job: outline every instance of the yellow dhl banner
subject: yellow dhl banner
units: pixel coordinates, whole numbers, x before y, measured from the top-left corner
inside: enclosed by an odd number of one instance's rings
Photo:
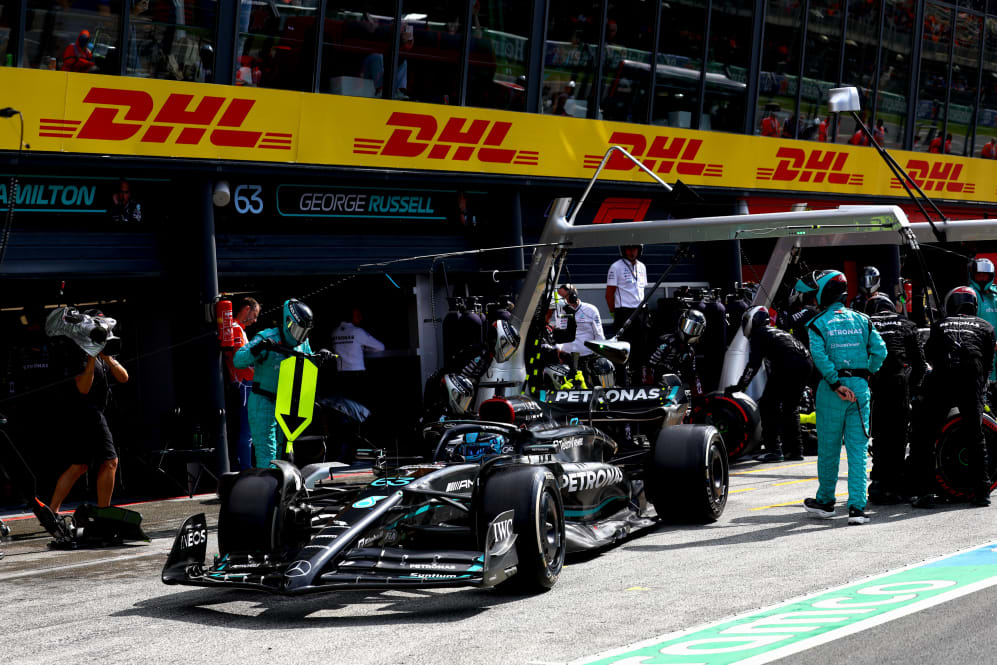
[[[0,89],[4,105],[11,104],[23,113],[25,140],[32,151],[148,156],[430,170],[588,179],[611,145],[622,145],[666,181],[680,179],[690,185],[889,196],[904,195],[903,189],[873,148],[748,136],[490,110],[285,91],[0,67]],[[895,150],[894,157],[932,198],[990,202],[997,200],[997,169],[994,161]],[[620,155],[614,155],[601,176],[609,180],[651,182],[650,177]],[[19,126],[16,120],[0,123],[0,150],[16,150]]]

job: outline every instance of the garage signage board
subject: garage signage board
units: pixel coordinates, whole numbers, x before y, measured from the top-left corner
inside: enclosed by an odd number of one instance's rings
[[[757,665],[774,661],[992,586],[997,585],[997,542],[824,592],[705,626],[662,636],[602,655],[573,661],[577,665],[658,665],[671,664],[694,665]]]

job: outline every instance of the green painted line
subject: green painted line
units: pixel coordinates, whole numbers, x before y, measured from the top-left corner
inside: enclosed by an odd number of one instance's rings
[[[972,593],[997,584],[997,542],[802,598],[794,599],[773,607],[722,620],[713,624],[661,636],[607,653],[574,661],[578,665],[671,665],[758,665],[780,659],[802,651]]]

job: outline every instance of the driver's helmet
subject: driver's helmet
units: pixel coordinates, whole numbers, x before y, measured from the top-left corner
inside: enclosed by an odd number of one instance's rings
[[[520,343],[520,336],[516,328],[507,321],[503,319],[499,319],[493,322],[489,335],[494,358],[496,362],[501,363],[508,361],[515,353]]]
[[[872,294],[878,291],[880,287],[880,272],[875,266],[867,266],[863,268],[858,287],[861,292],[866,295]]]
[[[570,380],[571,374],[571,370],[569,366],[565,364],[556,364],[545,367],[543,372],[545,388],[554,390],[561,390],[566,381]]]
[[[450,461],[461,461],[474,462],[490,456],[502,454],[509,444],[508,439],[500,433],[486,432],[469,432],[463,436],[463,441],[452,448],[449,453]]]
[[[749,339],[754,330],[770,325],[771,319],[769,312],[764,306],[756,306],[748,309],[743,315],[741,324],[743,333]]]
[[[470,379],[461,374],[452,373],[444,375],[444,384],[447,397],[449,410],[456,415],[463,415],[467,413],[472,406],[474,394],[474,387]]]
[[[976,316],[978,309],[978,298],[975,290],[972,287],[964,286],[953,288],[947,295],[944,302],[945,314],[949,316],[965,315]]]
[[[681,339],[690,343],[696,342],[703,333],[706,326],[706,318],[704,313],[697,309],[690,308],[683,312],[680,318],[677,331]]]
[[[311,309],[307,305],[296,299],[289,299],[284,303],[283,308],[282,326],[280,331],[283,341],[290,346],[296,346],[303,343],[307,338],[310,330],[315,322]]]
[[[614,367],[611,361],[603,357],[598,357],[591,363],[591,371],[593,382],[604,388],[610,388],[614,386],[615,382],[615,378]]]

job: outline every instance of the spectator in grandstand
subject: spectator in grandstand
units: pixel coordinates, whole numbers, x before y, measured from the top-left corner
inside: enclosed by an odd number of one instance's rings
[[[991,137],[990,141],[983,145],[981,152],[981,157],[985,159],[997,159],[997,138]]]

